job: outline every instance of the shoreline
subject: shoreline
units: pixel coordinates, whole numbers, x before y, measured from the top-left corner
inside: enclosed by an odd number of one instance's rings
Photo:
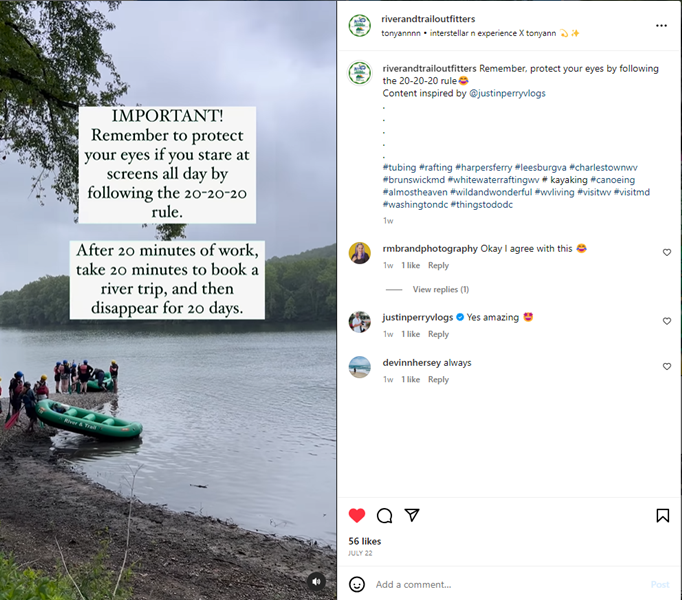
[[[332,598],[336,597],[336,553],[334,549],[293,538],[252,532],[220,519],[170,511],[162,506],[144,503],[133,499],[128,564],[133,566],[133,598],[163,598],[169,600],[220,600],[224,598],[262,600]],[[130,499],[92,481],[71,466],[59,451],[51,452],[51,437],[57,430],[37,425],[33,435],[23,432],[29,421],[22,410],[20,424],[7,431],[0,427],[0,487],[3,491],[0,507],[0,552],[13,553],[19,563],[30,563],[31,568],[52,572],[61,561],[55,540],[59,541],[69,568],[92,561],[104,541],[109,544],[106,565],[117,572],[122,563],[126,545]],[[76,397],[93,410],[112,400],[113,394],[98,392]],[[306,577],[315,570],[324,573],[328,584],[322,592],[311,592],[306,585]],[[73,396],[51,394],[51,399],[77,404]],[[3,397],[3,411],[8,404]]]

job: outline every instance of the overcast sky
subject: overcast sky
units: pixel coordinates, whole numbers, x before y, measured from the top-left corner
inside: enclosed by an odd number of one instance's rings
[[[265,240],[267,257],[280,256],[334,243],[336,234],[335,157],[335,2],[124,2],[109,17],[117,29],[104,35],[103,44],[130,90],[123,102],[131,106],[257,106],[257,225],[187,225],[187,240]],[[74,225],[71,207],[58,203],[50,193],[41,208],[37,199],[29,197],[32,171],[11,156],[0,163],[0,254],[0,292],[19,288],[43,275],[69,274],[68,244],[70,240],[152,240],[155,232],[153,225],[145,229],[138,225]]]

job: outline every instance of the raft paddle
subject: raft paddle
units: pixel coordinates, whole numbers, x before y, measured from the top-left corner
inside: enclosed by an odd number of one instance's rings
[[[9,419],[5,424],[4,427],[6,430],[11,428],[17,421],[20,415],[21,409],[22,411],[23,406],[21,406],[19,410],[16,414]]]

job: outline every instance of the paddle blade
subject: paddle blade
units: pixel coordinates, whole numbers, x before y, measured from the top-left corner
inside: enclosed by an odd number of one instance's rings
[[[11,428],[17,421],[20,415],[21,409],[5,423],[4,427],[6,430]]]

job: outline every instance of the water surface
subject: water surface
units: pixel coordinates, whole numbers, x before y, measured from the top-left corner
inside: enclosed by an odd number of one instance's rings
[[[87,359],[92,366],[106,369],[113,358],[120,366],[118,401],[106,405],[103,412],[143,423],[144,431],[139,441],[107,443],[64,431],[52,439],[91,479],[127,496],[132,471],[142,464],[135,483],[135,495],[142,501],[167,505],[171,509],[229,519],[248,529],[291,535],[335,544],[336,477],[335,424],[335,334],[333,330],[225,333],[183,333],[153,330],[34,330],[0,329],[0,375],[6,385],[13,372],[21,369],[31,382],[46,374],[51,381],[55,361]],[[77,395],[64,399],[66,403],[77,404]]]

